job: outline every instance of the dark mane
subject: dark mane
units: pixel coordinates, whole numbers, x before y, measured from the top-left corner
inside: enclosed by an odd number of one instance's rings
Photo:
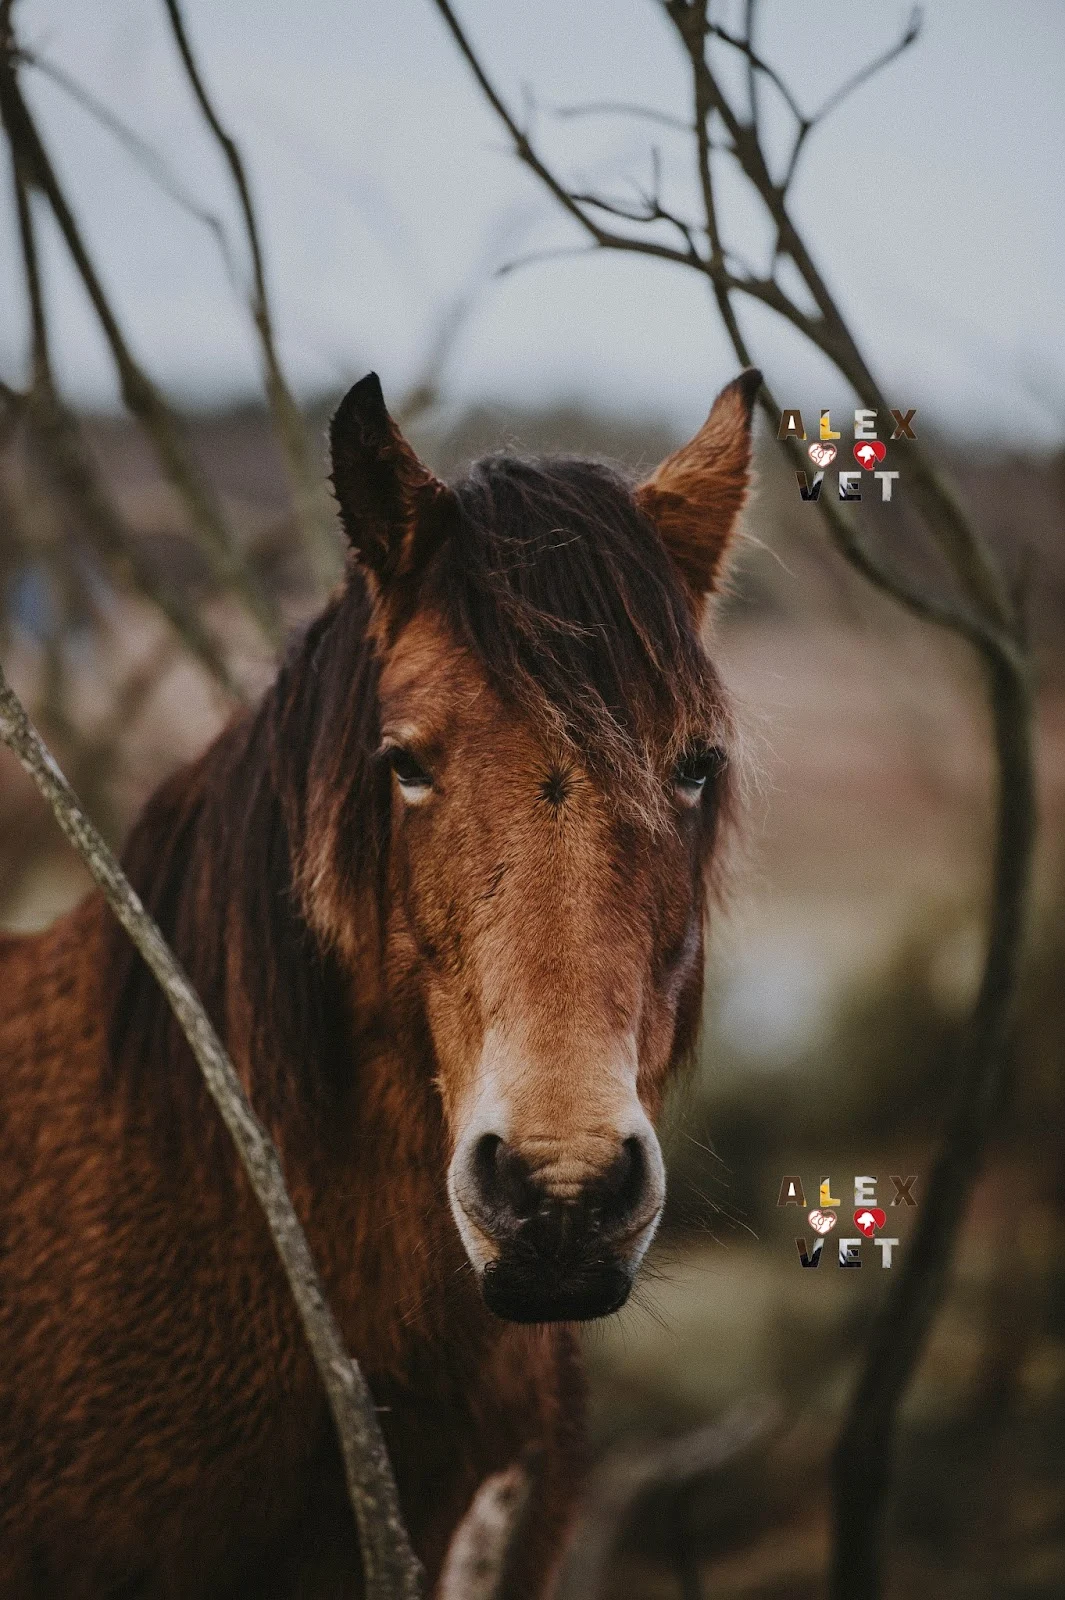
[[[259,1114],[291,1127],[350,1087],[353,1038],[338,957],[308,925],[298,888],[311,870],[316,840],[329,834],[345,884],[359,894],[371,924],[378,913],[388,854],[388,776],[371,758],[378,745],[376,657],[369,632],[371,608],[363,575],[354,569],[344,590],[299,639],[257,711],[234,720],[202,757],[158,789],[133,829],[123,858],[131,878],[183,962],[222,1037],[252,1075]],[[694,741],[721,743],[727,719],[721,687],[697,639],[691,600],[657,533],[621,477],[607,467],[565,457],[536,462],[495,455],[477,464],[453,487],[458,515],[412,602],[436,609],[472,652],[495,687],[553,740],[599,771],[619,798],[656,826],[665,816],[663,779],[683,748]],[[183,1037],[142,961],[116,924],[108,973],[112,1072],[116,1082],[156,1107],[172,1132],[215,1127]]]
[[[253,1063],[255,1108],[273,1124],[298,1128],[307,1114],[334,1103],[350,1084],[351,1033],[339,963],[307,924],[295,885],[316,795],[330,794],[342,813],[341,835],[350,846],[352,879],[364,879],[377,858],[387,812],[387,774],[368,759],[378,744],[376,713],[377,665],[368,632],[370,605],[363,577],[355,572],[343,591],[292,645],[287,660],[256,711],[236,718],[196,762],[174,774],[151,798],[131,832],[122,858],[128,874],[186,968],[224,1042],[237,1061]],[[158,1114],[175,1142],[194,1129],[198,1140],[217,1123],[184,1037],[146,966],[116,923],[111,930],[112,957],[105,980],[110,994],[110,1052],[114,1087],[130,1090],[135,1103]]]

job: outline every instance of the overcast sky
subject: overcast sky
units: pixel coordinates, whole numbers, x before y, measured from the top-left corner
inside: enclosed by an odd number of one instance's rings
[[[594,254],[527,267],[499,280],[491,269],[532,251],[580,242],[514,158],[429,0],[186,0],[186,20],[220,110],[243,144],[259,204],[284,358],[301,391],[332,390],[374,365],[392,395],[418,375],[447,307],[470,281],[481,281],[473,313],[452,351],[446,376],[450,394],[534,401],[562,395],[618,409],[652,408],[690,424],[735,366],[701,279],[665,264]],[[921,40],[813,135],[795,192],[795,212],[891,398],[958,432],[1044,446],[1065,439],[1065,5],[1059,0],[929,0]],[[105,279],[151,372],[187,397],[232,397],[256,388],[255,345],[212,234],[159,192],[111,137],[38,72],[24,78]],[[624,195],[628,178],[648,181],[651,143],[660,144],[667,191],[679,208],[696,208],[688,143],[665,130],[615,117],[558,121],[552,110],[581,101],[630,100],[684,116],[688,83],[678,47],[654,0],[458,0],[458,9],[498,84],[518,107],[531,94],[542,144],[563,173]],[[73,76],[150,142],[190,194],[238,228],[225,171],[198,121],[173,55],[162,4],[141,0],[19,0],[21,40]],[[762,46],[808,110],[904,29],[909,7],[894,0],[764,0]],[[63,378],[82,402],[113,401],[110,365],[60,248],[48,232],[47,276]],[[751,340],[783,403],[815,408],[840,395],[815,357],[767,314],[746,315]],[[20,373],[25,343],[10,205],[5,194],[0,229],[0,362],[5,379]],[[732,242],[757,261],[765,244],[725,166],[720,178]]]

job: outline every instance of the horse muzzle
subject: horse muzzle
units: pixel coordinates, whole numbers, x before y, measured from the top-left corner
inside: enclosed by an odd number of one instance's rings
[[[656,1228],[664,1196],[662,1162],[656,1138],[650,1129],[622,1140],[606,1167],[579,1181],[560,1181],[557,1166],[533,1160],[495,1134],[482,1134],[453,1171],[452,1204],[470,1258],[478,1268],[485,1304],[500,1318],[525,1323],[590,1320],[616,1312],[627,1300],[639,1265]]]
[[[607,1316],[619,1310],[627,1300],[635,1275],[634,1270],[619,1262],[546,1263],[502,1255],[485,1266],[481,1279],[482,1293],[489,1310],[502,1319],[522,1323],[544,1323],[562,1321],[586,1321]]]

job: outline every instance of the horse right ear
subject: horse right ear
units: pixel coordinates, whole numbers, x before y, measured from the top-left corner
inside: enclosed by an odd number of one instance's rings
[[[719,394],[704,425],[694,438],[666,459],[634,493],[638,504],[656,525],[665,545],[695,595],[700,598],[718,588],[740,513],[747,496],[750,475],[752,411],[762,376],[756,368],[746,369]]]
[[[453,493],[422,464],[387,411],[377,373],[370,372],[346,393],[330,423],[331,478],[343,525],[359,561],[381,586],[416,570],[438,545],[446,520],[444,513],[453,503]]]

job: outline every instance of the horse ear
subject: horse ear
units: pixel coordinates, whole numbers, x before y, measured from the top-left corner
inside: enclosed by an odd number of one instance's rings
[[[762,373],[750,367],[725,387],[714,402],[706,422],[696,436],[661,463],[653,475],[636,489],[636,501],[657,527],[665,545],[694,592],[700,596],[718,587],[726,553],[747,495],[750,475],[752,412]]]
[[[443,510],[453,502],[452,492],[421,463],[386,409],[378,374],[370,372],[346,393],[330,422],[331,478],[343,525],[357,557],[381,585],[417,569],[439,542],[444,523]]]

